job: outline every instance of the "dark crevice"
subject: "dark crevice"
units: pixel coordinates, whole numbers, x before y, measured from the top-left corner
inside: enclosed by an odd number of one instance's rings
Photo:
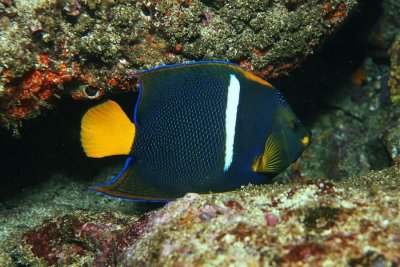
[[[0,151],[0,181],[2,185],[0,188],[0,203],[9,197],[22,191],[26,188],[37,184],[44,183],[56,172],[64,174],[75,180],[84,181],[90,181],[101,171],[102,167],[119,162],[123,162],[126,157],[111,157],[100,161],[95,159],[87,158],[84,154],[80,144],[80,122],[83,115],[89,108],[99,103],[99,101],[75,101],[69,98],[65,98],[59,102],[55,103],[54,109],[43,112],[42,116],[34,120],[24,122],[24,126],[21,131],[21,137],[17,139],[12,136],[9,131],[0,128],[0,145],[2,149]],[[133,112],[133,106],[137,95],[131,94],[118,94],[111,97],[119,103],[130,117]]]
[[[144,4],[141,5],[141,10],[143,14],[143,15],[147,16],[151,16],[152,15],[152,11]]]
[[[281,89],[296,113],[306,124],[311,125],[318,114],[327,112],[331,109],[326,105],[326,99],[340,98],[343,94],[337,88],[346,88],[352,74],[356,69],[362,65],[365,58],[375,55],[370,51],[377,51],[377,48],[372,45],[369,40],[371,30],[375,25],[381,13],[380,3],[378,1],[368,0],[363,2],[358,10],[340,30],[323,44],[321,49],[307,59],[303,65],[294,71],[287,77],[282,77],[271,81],[277,88]],[[378,60],[389,64],[380,52]]]

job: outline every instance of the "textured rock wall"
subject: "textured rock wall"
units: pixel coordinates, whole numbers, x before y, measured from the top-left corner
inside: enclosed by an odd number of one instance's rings
[[[127,73],[163,64],[206,59],[228,60],[239,64],[265,78],[271,78],[286,74],[314,52],[324,40],[339,28],[356,6],[356,0],[298,1],[285,0],[273,1],[266,0],[248,1],[239,0],[225,1],[187,0],[138,1],[40,0],[33,1],[13,0],[2,0],[0,4],[0,121],[2,126],[15,129],[23,119],[36,117],[56,99],[66,94],[76,99],[94,99],[116,90],[131,90],[136,86]]]

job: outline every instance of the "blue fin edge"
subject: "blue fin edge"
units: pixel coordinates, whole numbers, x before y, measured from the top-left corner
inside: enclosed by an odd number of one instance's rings
[[[121,199],[135,202],[148,203],[168,203],[173,201],[175,200],[159,200],[155,199],[153,200],[149,199],[131,198],[117,196],[113,196],[96,190],[95,189],[87,188],[88,190],[107,197],[114,199]]]
[[[144,73],[155,71],[160,69],[164,69],[176,67],[187,66],[198,65],[206,63],[211,63],[229,65],[234,66],[241,67],[240,65],[228,61],[218,60],[199,60],[201,61],[184,62],[180,63],[168,64],[162,65],[142,71],[136,72],[131,73],[130,75],[134,76],[134,77]]]
[[[137,112],[140,101],[140,100],[142,93],[142,83],[139,79],[139,90],[137,99],[135,105],[133,115],[133,121],[136,126],[138,125],[137,118]]]

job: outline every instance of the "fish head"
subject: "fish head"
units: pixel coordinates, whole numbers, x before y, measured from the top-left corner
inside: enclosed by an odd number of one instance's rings
[[[271,127],[266,139],[263,153],[255,158],[253,162],[253,170],[259,172],[277,174],[283,170],[299,158],[302,153],[309,145],[311,141],[311,132],[300,120],[295,114],[290,107],[279,91],[276,90],[275,95],[276,105]]]

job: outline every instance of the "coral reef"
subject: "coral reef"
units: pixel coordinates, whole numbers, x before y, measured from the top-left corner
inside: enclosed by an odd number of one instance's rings
[[[315,183],[299,183],[292,185],[282,185],[248,186],[236,192],[203,196],[190,194],[158,210],[147,213],[137,220],[121,214],[106,212],[98,213],[79,211],[45,221],[40,225],[2,243],[0,263],[9,265],[16,264],[15,259],[21,264],[47,265],[56,264],[60,265],[85,264],[93,266],[114,265],[121,264],[125,266],[195,266],[207,264],[211,266],[232,265],[248,266],[253,265],[286,266],[300,265],[306,263],[310,266],[368,266],[377,265],[392,266],[400,264],[400,217],[399,212],[400,166],[395,166],[383,171],[370,173],[363,177],[339,183],[323,181]],[[6,253],[3,246],[9,246]]]
[[[285,74],[297,66],[319,46],[321,42],[338,29],[356,6],[356,0],[298,1],[274,1],[260,0],[248,2],[242,0],[228,1],[181,0],[171,1],[116,1],[38,0],[34,1],[11,0],[0,2],[0,100],[1,124],[6,127],[16,128],[21,120],[37,116],[41,110],[50,106],[53,98],[68,94],[77,99],[89,99],[98,98],[110,91],[133,89],[135,85],[128,73],[164,64],[204,59],[221,59],[236,62],[267,79]]]
[[[347,42],[354,42],[356,47],[362,51],[359,61],[350,69],[351,73],[328,76],[323,72],[318,71],[320,61],[309,71],[313,74],[308,77],[303,74],[292,83],[306,89],[314,84],[303,81],[318,76],[318,83],[328,93],[317,100],[322,102],[321,109],[316,114],[312,128],[314,140],[301,159],[282,175],[275,179],[279,181],[291,181],[297,178],[308,179],[327,179],[335,180],[355,177],[366,173],[371,170],[378,170],[386,168],[398,160],[398,153],[400,146],[398,141],[400,108],[398,99],[400,95],[399,41],[400,31],[399,16],[398,1],[383,0],[361,15],[361,22],[353,21],[352,35],[355,27],[360,30],[360,35],[355,35],[350,41],[348,33],[343,39]],[[334,73],[344,65],[337,65],[331,68],[327,64],[323,67]],[[333,87],[331,85],[333,79],[343,79]],[[365,25],[366,18],[370,19],[371,25]],[[340,55],[334,50],[335,55],[340,61]],[[383,13],[376,13],[381,8]],[[340,84],[340,90],[336,85]]]
[[[381,6],[382,14],[376,24],[373,31],[371,33],[371,41],[376,45],[383,47],[384,49],[388,49],[391,45],[399,32],[400,26],[399,13],[400,7],[400,3],[396,0],[381,0]]]
[[[88,261],[92,262],[94,257],[101,261],[102,252],[110,256],[110,262],[113,251],[102,251],[105,247],[100,247],[99,239],[90,235],[98,229],[99,238],[102,232],[104,238],[113,238],[113,240],[122,240],[117,234],[123,228],[123,224],[131,225],[145,210],[141,209],[135,203],[105,198],[103,196],[94,194],[85,189],[88,185],[78,181],[74,181],[69,177],[59,174],[53,176],[46,184],[30,189],[28,193],[22,191],[20,195],[0,201],[0,266],[16,266],[19,262],[31,266],[43,266],[49,264],[43,264],[46,260],[39,258],[32,258],[32,253],[29,249],[18,254],[17,258],[12,258],[10,252],[21,234],[25,232],[25,240],[34,244],[36,248],[35,252],[42,255],[51,248],[60,253],[65,252],[66,256],[64,263],[67,265],[75,263],[79,266]],[[31,231],[43,223],[45,229],[40,234]],[[120,166],[107,169],[103,175],[112,175]],[[81,237],[74,237],[75,231],[81,230]],[[47,255],[48,262],[54,262],[53,256]],[[44,241],[51,241],[51,243],[45,245]],[[84,251],[79,247],[86,245]],[[129,215],[122,216],[121,212]],[[82,225],[77,224],[84,221]],[[78,257],[76,262],[74,256]],[[75,225],[76,229],[70,226]]]

